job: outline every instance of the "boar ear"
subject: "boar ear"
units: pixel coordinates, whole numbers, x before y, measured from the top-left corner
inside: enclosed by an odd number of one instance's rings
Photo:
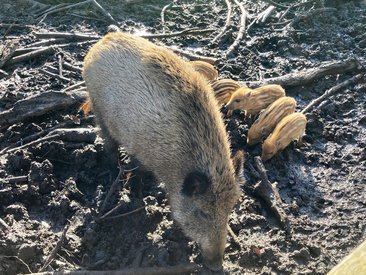
[[[235,172],[235,176],[238,178],[243,177],[243,173],[244,155],[244,151],[242,150],[238,150],[232,158],[232,161],[234,166]]]
[[[182,189],[182,193],[190,197],[197,194],[204,194],[208,188],[211,183],[210,181],[205,174],[204,174],[200,172],[196,171],[188,174],[185,179],[183,185]]]
[[[245,97],[250,97],[252,93],[253,92],[249,91],[245,93]]]
[[[265,135],[267,131],[267,127],[265,126],[264,125],[261,129],[261,135],[264,136]]]

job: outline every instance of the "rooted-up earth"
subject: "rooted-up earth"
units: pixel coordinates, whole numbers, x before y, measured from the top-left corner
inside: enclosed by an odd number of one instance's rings
[[[79,2],[65,0],[59,1],[3,0],[0,12],[0,29],[2,40],[0,58],[0,275],[74,269],[103,270],[128,269],[132,272],[144,267],[164,267],[182,265],[192,262],[200,264],[202,260],[198,246],[185,237],[173,220],[164,190],[150,175],[140,174],[122,147],[120,182],[112,176],[104,156],[104,143],[95,129],[96,123],[93,114],[84,115],[78,110],[86,95],[81,75],[83,57],[96,39],[106,33],[111,22],[126,31],[141,35],[171,33],[197,28],[208,32],[153,38],[153,42],[215,59],[220,78],[230,78],[250,85],[281,76],[323,66],[328,62],[344,62],[351,59],[354,65],[295,83],[283,82],[286,94],[297,99],[297,112],[333,87],[357,75],[365,73],[366,47],[366,4],[362,1],[259,1],[243,1],[245,12],[245,26],[240,27],[242,11],[233,0],[231,19],[222,36],[213,41],[225,25],[228,9],[224,1],[125,1],[103,0],[97,1],[110,15],[100,10],[92,1],[71,7],[66,6]],[[269,181],[278,193],[276,202],[285,223],[266,202],[256,186],[262,180],[255,159],[261,152],[261,145],[247,146],[246,135],[255,118],[247,118],[238,110],[229,118],[225,106],[221,109],[229,134],[233,152],[243,148],[246,153],[244,166],[246,183],[242,186],[243,195],[230,216],[229,223],[232,233],[228,235],[223,271],[232,274],[325,274],[356,246],[366,239],[366,86],[364,74],[355,81],[346,84],[333,96],[326,98],[306,112],[308,122],[302,146],[292,144],[264,164]],[[42,33],[83,33],[90,37],[45,37]],[[245,30],[237,47],[227,56],[227,51],[234,42],[240,29]],[[42,51],[34,56],[22,55]],[[210,272],[202,268],[197,274]]]

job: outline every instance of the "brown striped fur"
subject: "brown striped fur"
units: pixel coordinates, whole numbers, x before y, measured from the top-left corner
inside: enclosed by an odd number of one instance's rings
[[[276,127],[272,133],[264,142],[262,146],[262,160],[265,161],[273,157],[277,152],[282,150],[290,144],[292,140],[296,140],[300,143],[303,135],[304,135],[307,122],[305,115],[298,113],[293,113],[283,118]]]
[[[198,72],[204,76],[208,81],[212,81],[217,79],[218,77],[218,72],[213,65],[210,64],[206,62],[197,60],[198,61],[190,61],[189,63],[193,66],[194,70]]]
[[[164,182],[174,218],[181,226],[186,235],[200,244],[205,264],[212,269],[216,270],[221,268],[226,241],[228,217],[240,195],[241,171],[235,171],[230,155],[229,141],[217,102],[206,80],[185,61],[169,50],[155,45],[145,39],[124,33],[117,32],[108,34],[92,47],[85,58],[83,74],[90,96],[94,112],[104,135],[111,142],[124,146],[129,153],[134,156],[156,175],[158,180]]]
[[[267,107],[276,100],[281,97],[285,96],[285,91],[280,85],[272,84],[270,85],[266,85],[255,89],[251,89],[247,87],[243,87],[235,91],[227,105],[226,105],[229,110],[234,110],[238,109],[245,110],[247,115],[254,115],[258,113],[263,109]]]
[[[221,80],[216,80],[211,82],[210,84],[214,92],[214,93],[219,105],[222,105],[227,103],[230,99],[232,95],[235,91],[241,87],[239,83],[236,81],[229,79],[219,79]]]
[[[247,142],[249,145],[253,145],[262,141],[262,139],[268,136],[282,119],[283,118],[288,115],[294,113],[296,106],[296,101],[291,97],[281,97],[275,101],[262,112],[259,117],[250,128],[248,132],[248,137]]]

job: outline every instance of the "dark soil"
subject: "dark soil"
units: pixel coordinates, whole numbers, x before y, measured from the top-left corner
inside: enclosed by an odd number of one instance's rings
[[[46,270],[78,269],[111,270],[127,268],[174,265],[191,262],[201,263],[201,256],[197,245],[188,240],[173,222],[164,190],[149,176],[138,174],[133,163],[121,150],[122,168],[127,169],[105,208],[105,212],[120,204],[114,215],[146,207],[121,218],[97,220],[98,212],[114,179],[104,159],[104,144],[102,139],[70,141],[55,138],[0,156],[0,218],[9,226],[0,226],[0,274],[13,274],[39,271],[60,238],[66,224],[70,225],[61,249]],[[342,91],[321,108],[315,108],[308,116],[308,123],[303,145],[299,149],[293,144],[265,164],[270,182],[276,182],[291,229],[288,235],[275,218],[253,191],[253,187],[260,180],[254,168],[254,156],[260,155],[260,146],[247,147],[246,134],[251,122],[244,119],[243,113],[237,112],[230,118],[225,118],[233,150],[242,149],[246,150],[245,174],[246,182],[242,187],[243,195],[231,215],[229,224],[240,241],[240,246],[229,236],[225,255],[224,270],[231,274],[325,274],[366,237],[366,85],[361,83]],[[291,27],[281,30],[288,24],[276,24],[287,9],[279,6],[266,22],[253,24],[246,34],[237,51],[217,65],[221,78],[250,81],[279,76],[306,68],[317,67],[321,62],[357,58],[364,66],[366,58],[366,5],[357,1],[325,1],[326,11],[307,16],[312,8],[321,8],[320,1],[307,1],[307,4],[290,9],[281,22],[297,20]],[[126,4],[116,0],[99,0],[100,4],[110,12],[123,31],[161,33],[164,27],[168,33],[194,27],[218,29],[214,33],[203,36],[189,36],[155,40],[203,55],[220,57],[236,38],[240,13],[235,4],[231,26],[219,43],[210,43],[226,21],[225,1],[181,1],[166,10],[164,26],[160,22],[160,10],[171,1],[131,1]],[[35,15],[38,7],[33,7],[30,0],[1,0],[0,22],[19,24],[14,26],[0,25],[2,42],[19,39],[20,48],[39,41],[31,31],[73,31],[104,35],[110,22],[91,6],[80,7],[47,16],[42,22]],[[3,68],[9,75],[0,77],[0,113],[9,109],[19,100],[51,90],[59,91],[82,80],[80,73],[64,69],[64,76],[72,80],[64,81],[42,74],[39,70],[49,64],[58,69],[59,54],[66,61],[80,67],[91,43],[57,48],[53,54]],[[91,128],[96,126],[93,116],[77,120],[79,104],[53,111],[10,125],[0,125],[0,150],[16,143],[20,146],[25,138],[66,122],[69,128]],[[328,89],[356,74],[351,73],[324,77],[306,86],[286,89],[287,94],[296,98],[299,110]],[[267,7],[266,1],[248,1],[248,24]],[[294,1],[276,1],[290,6]]]

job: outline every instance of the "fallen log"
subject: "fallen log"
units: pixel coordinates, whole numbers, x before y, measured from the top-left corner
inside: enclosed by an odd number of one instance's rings
[[[72,91],[66,92],[48,91],[35,96],[32,96],[22,100],[17,101],[11,109],[4,111],[0,113],[0,125],[4,126],[13,124],[35,116],[40,116],[48,112],[57,110],[71,106],[78,103],[82,103],[87,97],[87,92],[76,92],[78,93]]]

